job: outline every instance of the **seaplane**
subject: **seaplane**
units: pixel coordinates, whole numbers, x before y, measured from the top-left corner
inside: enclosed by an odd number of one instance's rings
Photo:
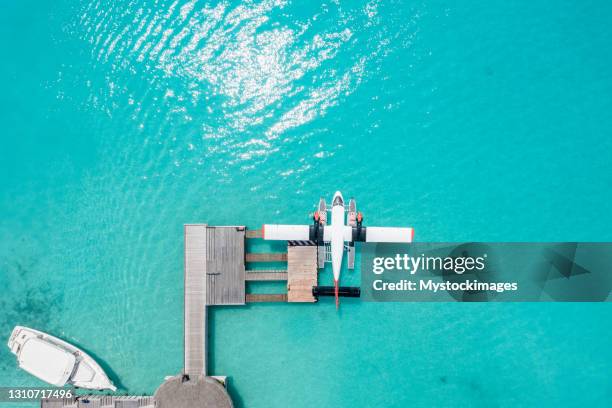
[[[355,200],[351,198],[347,207],[341,192],[337,191],[332,198],[331,211],[331,219],[329,225],[327,215],[329,207],[323,198],[319,199],[318,210],[313,213],[313,223],[309,225],[267,224],[262,225],[262,239],[267,240],[308,241],[315,242],[318,247],[318,268],[324,268],[326,262],[331,262],[334,282],[334,293],[337,309],[339,306],[339,285],[344,252],[348,251],[348,269],[354,269],[355,249],[355,242],[388,243],[409,243],[413,241],[414,235],[414,229],[409,227],[363,227],[363,216],[361,212],[357,212]]]

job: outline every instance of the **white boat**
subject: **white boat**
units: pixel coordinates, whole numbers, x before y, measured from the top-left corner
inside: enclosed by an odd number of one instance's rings
[[[80,388],[99,390],[109,389],[116,392],[116,388],[100,366],[86,353],[74,346],[48,334],[32,329],[16,325],[9,340],[8,345],[12,353],[16,355],[20,368],[48,383],[59,387],[70,384]]]

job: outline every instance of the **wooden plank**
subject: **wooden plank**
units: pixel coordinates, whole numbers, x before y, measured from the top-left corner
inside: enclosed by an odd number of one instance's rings
[[[252,239],[257,238],[262,238],[262,231],[259,229],[247,229],[246,232],[246,238]]]
[[[308,290],[298,291],[293,290],[293,291],[288,292],[288,300],[290,298],[292,299],[287,301],[289,302],[296,303],[313,303],[316,301],[313,298],[312,294],[312,290],[306,291]]]
[[[207,305],[243,305],[245,301],[245,281],[244,244],[245,234],[244,227],[209,227],[207,231],[208,240],[207,267]]]
[[[246,303],[269,302],[287,302],[287,294],[246,294]]]
[[[207,228],[205,224],[184,226],[184,304],[184,373],[190,375],[206,375],[206,316],[206,286]]]
[[[246,276],[246,281],[286,281],[288,275],[286,271],[282,270],[276,271],[263,271],[259,272],[247,271]]]
[[[89,395],[80,395],[78,401],[76,398],[54,399],[42,399],[40,404],[41,408],[75,408],[79,407],[96,408],[129,408],[133,407],[146,408],[154,408],[155,405],[154,398],[150,396],[111,396]],[[83,402],[85,401],[90,401],[87,403]]]
[[[317,280],[310,278],[298,279],[292,278],[290,282],[290,287],[292,288],[300,286],[302,287],[311,286],[309,287],[316,286],[317,282]]]
[[[312,294],[312,288],[317,285],[318,279],[318,271],[317,246],[288,246],[288,259],[287,263],[288,279],[288,302],[316,302],[316,298]]]
[[[246,262],[287,262],[287,253],[246,253]]]

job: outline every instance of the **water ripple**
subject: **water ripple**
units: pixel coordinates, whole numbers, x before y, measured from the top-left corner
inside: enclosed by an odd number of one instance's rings
[[[73,27],[72,32],[90,44],[93,66],[108,71],[106,84],[93,85],[90,105],[111,115],[118,109],[147,134],[147,139],[163,140],[169,136],[163,123],[186,124],[200,133],[184,140],[184,155],[199,164],[222,154],[228,163],[243,166],[246,171],[281,150],[289,140],[302,141],[314,135],[325,137],[322,132],[296,130],[326,115],[330,108],[339,104],[355,91],[367,76],[370,64],[383,58],[395,48],[406,44],[395,44],[394,39],[407,37],[396,32],[391,36],[378,14],[379,1],[344,7],[334,2],[326,5],[296,5],[284,0],[261,0],[238,5],[227,2],[212,4],[197,0],[111,2],[110,6],[95,0],[82,5],[78,26]],[[315,157],[330,157],[334,152],[320,149]]]

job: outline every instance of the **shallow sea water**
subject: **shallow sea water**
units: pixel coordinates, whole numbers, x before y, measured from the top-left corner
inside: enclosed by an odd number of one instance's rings
[[[606,2],[437,2],[320,2],[87,1],[0,2],[0,143],[0,339],[6,339],[15,324],[29,325],[65,338],[98,358],[125,393],[152,393],[166,375],[178,374],[182,365],[182,224],[190,222],[257,227],[264,222],[306,223],[317,199],[339,190],[355,198],[370,225],[413,225],[419,241],[612,241],[612,153],[611,5]],[[345,299],[337,313],[331,299],[312,305],[262,305],[213,309],[211,316],[211,373],[230,376],[230,391],[237,407],[422,407],[609,406],[612,396],[611,310],[608,304],[377,304]],[[6,347],[0,347],[0,385],[40,386],[40,382],[20,370]],[[358,272],[347,272],[344,283],[358,283]],[[320,276],[329,282],[330,270]]]

